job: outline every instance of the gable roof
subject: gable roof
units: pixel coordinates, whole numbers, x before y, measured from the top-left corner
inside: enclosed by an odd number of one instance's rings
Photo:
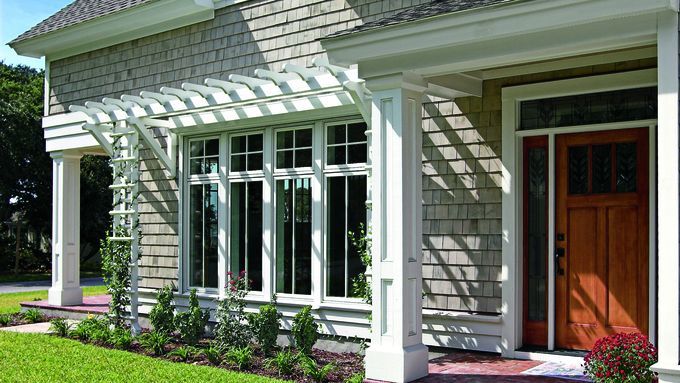
[[[349,35],[385,27],[424,19],[445,14],[486,7],[506,3],[521,1],[523,0],[434,0],[430,2],[412,7],[388,17],[365,23],[361,25],[345,30],[336,32],[325,37],[330,38]]]
[[[63,8],[53,15],[42,21],[8,43],[11,44],[58,30],[100,17],[111,14],[143,4],[159,0],[76,0]]]

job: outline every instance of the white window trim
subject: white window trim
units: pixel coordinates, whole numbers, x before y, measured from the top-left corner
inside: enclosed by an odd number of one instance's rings
[[[275,292],[280,304],[297,306],[312,305],[314,309],[336,309],[341,308],[357,311],[369,311],[369,307],[358,298],[325,297],[326,264],[325,237],[325,179],[327,175],[350,175],[367,174],[366,164],[355,164],[340,166],[326,166],[326,126],[331,124],[363,122],[361,118],[347,116],[290,124],[275,125],[264,127],[222,130],[218,133],[206,134],[179,135],[179,167],[178,171],[179,191],[179,261],[178,283],[180,295],[184,295],[192,288],[189,284],[189,243],[188,239],[189,221],[189,185],[218,182],[218,289],[195,287],[199,296],[208,299],[224,296],[228,268],[230,264],[229,246],[230,234],[230,196],[229,183],[263,180],[263,237],[262,292],[250,292],[246,297],[247,302],[258,303],[268,302]],[[275,182],[280,179],[292,179],[302,177],[311,178],[312,194],[312,290],[310,295],[276,293],[275,214]],[[276,131],[313,128],[312,167],[286,169],[276,169]],[[263,171],[231,172],[229,168],[230,150],[230,137],[248,134],[263,133]],[[193,141],[219,137],[219,174],[189,175],[189,143]]]
[[[551,260],[555,250],[554,236],[555,228],[555,157],[554,153],[555,135],[588,131],[649,127],[649,207],[649,247],[649,337],[654,343],[656,312],[656,241],[655,210],[656,200],[656,119],[626,122],[519,131],[519,105],[521,101],[644,87],[657,85],[655,69],[643,70],[509,87],[502,89],[502,236],[502,313],[501,350],[504,357],[527,357],[526,353],[515,351],[522,346],[523,307],[522,240],[522,157],[517,154],[522,152],[522,137],[547,135],[549,139],[548,147],[549,151],[548,236],[548,254]],[[548,349],[552,351],[555,347],[555,298],[554,263],[548,261]]]

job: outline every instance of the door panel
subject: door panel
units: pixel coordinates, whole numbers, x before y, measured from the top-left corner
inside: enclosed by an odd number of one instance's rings
[[[648,133],[646,128],[615,131],[561,135],[556,137],[556,226],[557,232],[556,247],[563,249],[562,256],[556,257],[557,269],[565,272],[556,276],[556,345],[561,348],[588,350],[600,338],[614,333],[638,331],[647,333],[648,324]]]

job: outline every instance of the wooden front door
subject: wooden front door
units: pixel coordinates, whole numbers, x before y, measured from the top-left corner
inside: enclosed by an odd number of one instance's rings
[[[556,139],[556,255],[556,346],[561,348],[589,350],[597,339],[615,333],[639,331],[646,334],[648,329],[648,258],[649,248],[648,229],[649,225],[648,166],[648,129],[642,128],[612,131],[558,135]]]

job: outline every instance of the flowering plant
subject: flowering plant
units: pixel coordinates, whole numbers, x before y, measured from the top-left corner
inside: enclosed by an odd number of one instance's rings
[[[232,272],[227,272],[228,282],[226,286],[225,298],[218,302],[216,318],[218,323],[215,328],[215,340],[219,348],[223,351],[235,347],[243,347],[247,346],[252,338],[252,334],[246,320],[245,307],[246,305],[245,298],[248,292],[251,281],[248,279],[245,271],[241,271],[236,277]]]
[[[649,341],[647,337],[640,333],[621,333],[599,339],[584,359],[584,372],[594,383],[617,383],[621,382],[640,383],[652,382],[655,375],[649,368],[657,361],[657,350]]]

